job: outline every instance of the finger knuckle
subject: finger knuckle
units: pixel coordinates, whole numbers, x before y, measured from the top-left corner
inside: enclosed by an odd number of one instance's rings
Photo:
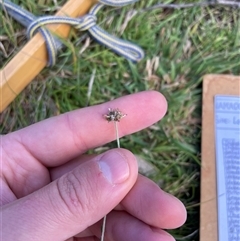
[[[89,193],[86,188],[90,186],[86,184],[86,180],[81,179],[77,177],[74,173],[70,173],[60,178],[57,183],[57,186],[60,198],[61,199],[63,204],[67,210],[70,215],[78,217],[83,215],[93,208],[93,204],[90,198],[89,197]]]

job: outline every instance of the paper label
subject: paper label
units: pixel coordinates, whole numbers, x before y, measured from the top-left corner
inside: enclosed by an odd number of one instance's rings
[[[214,103],[215,129],[216,151],[217,184],[218,210],[218,227],[219,241],[240,241],[240,96],[228,96],[216,95]]]

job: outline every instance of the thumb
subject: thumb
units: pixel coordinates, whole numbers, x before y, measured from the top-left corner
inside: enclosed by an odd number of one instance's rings
[[[51,240],[65,240],[84,230],[91,225],[98,221],[115,207],[125,196],[134,184],[137,178],[137,165],[134,155],[128,151],[123,149],[114,149],[96,157],[89,161],[82,164],[70,172],[64,175],[43,188],[29,195],[14,202],[4,206],[2,212],[2,217],[4,221],[2,227],[3,240],[42,240],[46,241]]]

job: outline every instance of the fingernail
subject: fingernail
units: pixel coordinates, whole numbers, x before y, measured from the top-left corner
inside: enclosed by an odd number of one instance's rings
[[[103,155],[98,162],[99,166],[100,169],[106,179],[112,184],[119,184],[123,182],[129,177],[130,173],[129,166],[127,161],[125,157],[118,152],[116,151],[110,151]]]

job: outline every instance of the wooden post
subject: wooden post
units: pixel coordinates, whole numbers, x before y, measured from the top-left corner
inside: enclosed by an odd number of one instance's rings
[[[47,64],[47,52],[44,40],[40,33],[37,33],[19,52],[0,72],[0,113],[6,108],[25,87],[30,83]],[[75,17],[83,15],[89,11],[90,7],[97,1],[93,0],[70,0],[55,14],[58,16],[68,16]],[[58,24],[54,25],[49,25],[48,27],[51,32],[55,33],[62,38],[67,38],[70,30],[70,26],[63,24]]]

